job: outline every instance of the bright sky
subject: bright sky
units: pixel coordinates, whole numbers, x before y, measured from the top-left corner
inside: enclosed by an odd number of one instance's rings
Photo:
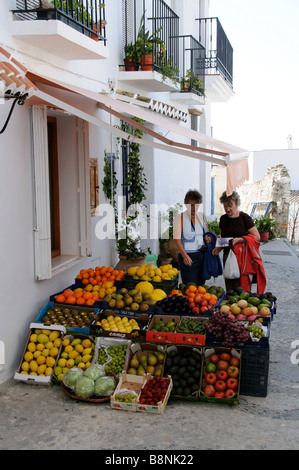
[[[280,149],[287,149],[287,135],[293,135],[293,148],[299,148],[299,0],[210,0],[210,17],[218,17],[234,50],[233,86],[235,94],[228,102],[212,104],[212,124],[214,137],[249,150]]]

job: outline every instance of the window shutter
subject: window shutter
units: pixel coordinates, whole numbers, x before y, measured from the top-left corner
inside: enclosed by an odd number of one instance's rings
[[[32,128],[32,151],[33,155],[34,201],[34,248],[35,258],[34,262],[35,268],[35,280],[41,280],[52,278],[51,269],[51,242],[50,219],[49,182],[48,153],[47,118],[47,110],[45,106],[31,106]]]

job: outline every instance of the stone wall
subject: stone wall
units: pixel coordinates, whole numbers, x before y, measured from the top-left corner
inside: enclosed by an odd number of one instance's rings
[[[250,214],[252,207],[252,203],[257,202],[263,202],[272,201],[271,217],[278,222],[278,226],[276,233],[278,237],[287,237],[289,212],[290,194],[291,180],[287,168],[282,164],[268,168],[267,172],[262,179],[254,183],[245,183],[238,188],[237,191],[241,199],[240,209],[246,213]],[[214,185],[215,215],[221,215],[223,212],[223,208],[219,201],[220,196],[226,187],[226,168],[217,166],[212,168],[212,177],[214,177]]]

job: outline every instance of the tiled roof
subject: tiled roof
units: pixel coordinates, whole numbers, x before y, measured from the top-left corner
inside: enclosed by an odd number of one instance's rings
[[[26,77],[27,69],[19,62],[7,51],[2,47],[0,45],[0,92],[5,94],[12,95],[22,96],[27,98],[33,95],[38,88]]]
[[[298,205],[299,201],[299,190],[291,190],[290,193],[290,203],[292,204],[297,203]]]

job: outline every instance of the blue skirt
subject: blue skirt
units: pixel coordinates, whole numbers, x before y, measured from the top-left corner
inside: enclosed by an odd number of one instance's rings
[[[197,286],[205,284],[202,276],[204,256],[204,252],[200,251],[189,253],[188,254],[192,261],[192,266],[185,265],[181,253],[178,254],[178,259],[182,281],[183,284],[187,284],[189,282],[194,282]]]

